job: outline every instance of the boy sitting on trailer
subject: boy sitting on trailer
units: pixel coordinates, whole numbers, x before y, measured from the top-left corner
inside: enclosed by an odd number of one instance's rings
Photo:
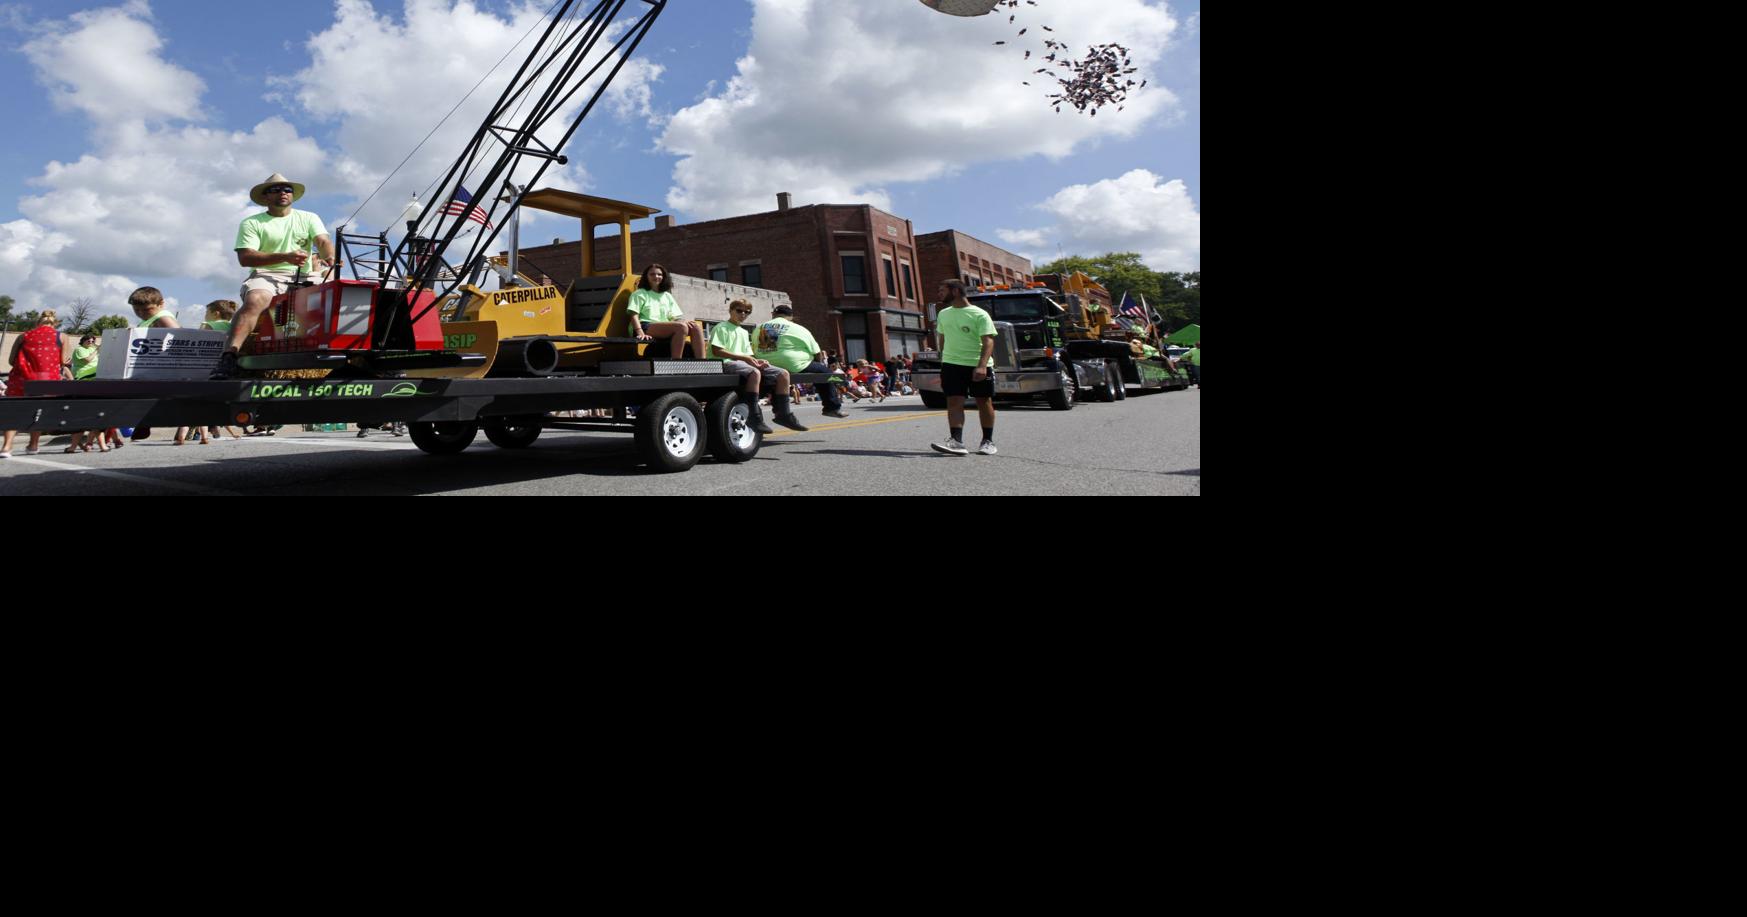
[[[808,432],[793,413],[790,401],[790,372],[753,356],[750,335],[741,324],[753,314],[753,306],[744,300],[736,300],[730,304],[730,319],[717,325],[710,339],[712,354],[738,372],[742,383],[742,401],[751,411],[754,429],[766,435],[776,432],[764,422],[760,402],[761,383],[769,385],[773,389],[772,401],[777,423],[796,432]]]

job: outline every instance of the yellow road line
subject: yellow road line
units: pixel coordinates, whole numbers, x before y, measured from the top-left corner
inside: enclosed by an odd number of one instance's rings
[[[809,433],[816,433],[919,420],[936,419],[947,416],[946,412],[907,415],[902,417],[850,422],[814,427],[810,428]],[[795,431],[787,431],[765,436],[766,439],[803,435]]]

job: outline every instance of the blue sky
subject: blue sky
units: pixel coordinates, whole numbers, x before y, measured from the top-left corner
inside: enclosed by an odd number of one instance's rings
[[[778,191],[794,191],[798,204],[874,202],[914,221],[919,233],[955,228],[1039,259],[1122,247],[1155,252],[1161,269],[1199,270],[1200,116],[1199,2],[1148,0],[1045,0],[1031,15],[1063,32],[1094,21],[1124,33],[1080,39],[1142,44],[1154,90],[1124,112],[1054,115],[1018,81],[1035,78],[1019,56],[990,46],[1006,36],[1005,14],[970,21],[928,12],[911,0],[673,0],[637,56],[646,68],[629,82],[648,91],[591,116],[569,152],[576,165],[560,179],[589,192],[661,207],[686,222],[772,208]],[[430,61],[441,61],[452,79],[483,76],[499,54],[458,54],[438,40],[406,47],[393,36],[417,4],[427,19],[453,14],[453,0],[345,0],[297,5],[298,17],[275,20],[264,0],[235,0],[222,4],[134,0],[111,3],[32,0],[0,4],[0,76],[12,90],[0,102],[10,130],[0,161],[0,290],[35,308],[86,289],[109,312],[123,310],[115,295],[127,282],[159,285],[185,307],[234,292],[244,272],[221,263],[247,199],[249,163],[275,161],[274,143],[298,150],[275,168],[312,187],[301,207],[339,223],[398,158],[427,130],[459,94],[425,84]],[[143,75],[118,86],[85,82],[93,49],[64,39],[102,24],[161,41],[153,62],[120,61]],[[116,216],[131,188],[167,195],[163,233]],[[352,90],[330,73],[373,83],[412,81],[400,105],[393,86],[374,85],[371,105],[348,103]],[[433,176],[401,175],[382,193],[397,206]],[[161,76],[165,86],[200,85],[187,108],[169,104],[151,81]],[[515,3],[478,0],[478,14],[500,17],[507,36]],[[575,234],[568,224],[538,223],[528,244]],[[225,160],[239,171],[203,173],[201,159]],[[385,34],[354,41],[367,14]],[[201,254],[183,257],[177,239],[196,240]],[[133,157],[155,146],[160,159]],[[446,162],[456,149],[429,153]]]

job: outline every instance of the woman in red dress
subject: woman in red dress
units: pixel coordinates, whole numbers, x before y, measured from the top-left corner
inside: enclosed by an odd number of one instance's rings
[[[43,312],[38,327],[20,337],[11,356],[12,369],[7,388],[6,397],[21,397],[29,394],[29,382],[56,381],[63,379],[64,366],[61,339],[57,330],[58,316],[54,310]],[[3,444],[0,448],[0,459],[12,458],[12,450],[17,431],[5,431]],[[41,436],[41,431],[30,433],[28,455],[38,455]]]

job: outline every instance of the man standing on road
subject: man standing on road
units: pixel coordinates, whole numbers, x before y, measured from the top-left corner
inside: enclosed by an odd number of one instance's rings
[[[1190,371],[1192,376],[1192,380],[1199,391],[1200,387],[1200,343],[1197,342],[1186,357],[1190,365]]]
[[[963,443],[966,396],[976,396],[984,438],[977,453],[987,456],[997,455],[994,439],[995,412],[994,399],[993,356],[997,333],[992,316],[967,301],[964,283],[956,279],[942,282],[937,294],[943,305],[938,314],[936,325],[941,351],[941,378],[943,390],[948,399],[950,440],[930,446],[936,451],[947,455],[966,456],[970,453]]]
[[[782,304],[775,307],[772,320],[760,326],[757,333],[755,356],[793,374],[830,374],[833,370],[825,361],[827,356],[819,347],[811,333],[793,320],[794,310],[792,305]],[[842,410],[842,402],[834,384],[826,383],[816,386],[819,395],[825,406],[824,417],[848,419]]]
[[[278,172],[251,190],[251,201],[267,208],[267,212],[250,217],[241,224],[234,248],[241,266],[253,269],[242,289],[243,304],[232,322],[227,348],[211,378],[216,381],[233,378],[237,373],[240,350],[275,297],[290,292],[301,270],[308,281],[320,282],[327,271],[338,267],[333,243],[319,216],[291,208],[307,192],[304,185],[291,182]]]

